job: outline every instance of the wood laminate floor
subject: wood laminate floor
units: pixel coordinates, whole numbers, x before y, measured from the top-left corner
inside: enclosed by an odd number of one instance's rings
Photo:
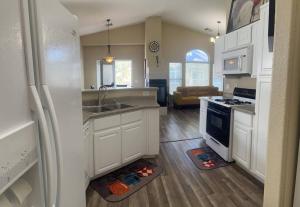
[[[160,141],[163,142],[167,142],[180,140],[184,140],[194,138],[198,138],[200,137],[199,128],[199,108],[191,109],[185,109],[177,110],[169,107],[168,111],[168,115],[160,117]]]
[[[164,167],[164,173],[139,191],[123,201],[116,203],[108,203],[94,191],[90,187],[87,191],[87,207],[254,207],[262,206],[263,194],[263,185],[251,177],[237,166],[235,164],[209,171],[202,171],[197,168],[188,157],[185,152],[190,149],[202,146],[202,139],[193,139],[174,142],[161,143],[160,152],[159,157],[152,160]],[[190,132],[184,131],[191,129],[188,125],[179,130],[188,136]],[[176,112],[172,111],[169,115],[177,118]],[[188,121],[181,121],[186,124],[191,123]],[[165,117],[166,119],[170,121],[173,119]],[[198,116],[196,111],[193,116]],[[173,125],[171,124],[164,123],[167,125]]]

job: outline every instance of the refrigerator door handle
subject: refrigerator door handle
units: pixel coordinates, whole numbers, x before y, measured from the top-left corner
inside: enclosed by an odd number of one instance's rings
[[[60,206],[59,204],[60,198],[59,198],[61,190],[61,178],[62,174],[61,169],[63,165],[62,162],[60,138],[60,133],[58,121],[55,108],[54,105],[49,89],[48,85],[42,85],[42,89],[45,97],[45,101],[47,106],[49,110],[50,118],[52,126],[54,141],[53,139],[54,142],[56,154],[57,175],[57,181],[56,206]]]
[[[49,207],[55,206],[55,188],[54,190],[55,182],[55,178],[53,170],[54,169],[53,165],[52,146],[51,148],[50,136],[48,128],[47,121],[45,116],[40,98],[37,89],[35,85],[31,85],[33,86],[28,86],[30,87],[31,95],[32,95],[36,110],[38,116],[39,124],[41,131],[41,142],[44,147],[43,146],[46,162],[47,180],[46,187],[47,185],[46,198],[46,202]]]

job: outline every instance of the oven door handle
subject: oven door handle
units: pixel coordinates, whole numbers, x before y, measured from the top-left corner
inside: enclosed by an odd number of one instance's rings
[[[219,145],[221,144],[214,139],[210,137],[210,140],[214,142],[215,144]]]
[[[220,115],[226,116],[227,114],[223,112],[218,111],[208,108],[207,110]]]

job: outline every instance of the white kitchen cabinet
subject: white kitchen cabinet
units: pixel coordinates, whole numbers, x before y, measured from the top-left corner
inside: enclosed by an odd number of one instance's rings
[[[225,35],[225,51],[228,51],[233,49],[237,47],[238,46],[237,41],[237,33],[238,35],[237,31],[236,31],[229,33]]]
[[[235,110],[234,112],[234,116],[233,137],[233,145],[232,156],[234,160],[245,168],[250,170],[251,164],[251,152],[252,138],[253,118],[251,114],[249,114],[241,112]]]
[[[200,118],[200,126],[199,128],[201,136],[205,139],[207,138],[206,135],[206,126],[207,114],[208,100],[204,98],[201,98],[200,103],[200,115],[199,120]]]
[[[262,65],[259,72],[259,75],[271,75],[272,73],[273,56],[273,52],[270,52],[269,49],[268,33],[269,15],[269,5],[268,3],[262,6],[261,5],[260,16],[262,23],[262,29],[263,33],[262,35],[263,39],[262,48]]]
[[[261,179],[264,180],[265,176],[266,163],[267,149],[268,129],[269,123],[269,116],[271,93],[271,86],[272,76],[260,76],[257,78],[256,101],[256,106],[255,111],[256,113],[254,125],[254,137],[252,147],[252,172]]]
[[[119,127],[115,127],[117,128],[112,128],[100,131],[95,133],[94,136],[94,155],[95,167],[94,165],[95,171],[95,175],[97,175],[113,169],[121,165],[122,161],[122,149],[121,142],[122,144],[121,135],[121,128]]]
[[[140,110],[124,113],[117,115],[108,116],[96,119],[94,119],[94,142],[91,144],[94,144],[93,150],[89,151],[94,151],[93,156],[94,163],[93,170],[93,176],[102,175],[112,170],[114,170],[128,163],[145,156],[153,156],[159,154],[159,108],[151,109]]]
[[[147,150],[146,155],[151,156],[157,155],[159,154],[160,134],[160,130],[159,123],[160,125],[159,118],[159,109],[146,109],[148,110],[144,110],[144,122],[145,130],[147,141]]]
[[[252,78],[256,78],[259,70],[260,71],[261,71],[262,61],[262,51],[263,37],[263,33],[262,20],[258,20],[260,21],[255,22],[252,27],[252,35],[253,53],[253,65]]]
[[[242,28],[241,27],[238,31],[237,29],[237,46],[240,47],[238,46],[243,46],[251,44],[252,40],[252,24],[246,26]]]
[[[84,157],[85,168],[84,170],[85,174],[86,188],[88,185],[91,177],[92,178],[94,176],[94,172],[93,165],[94,167],[93,160],[93,143],[91,130],[89,121],[85,123],[83,127],[84,146]]]
[[[214,62],[213,75],[219,75],[223,76],[223,55],[225,44],[225,36],[220,36],[220,38],[216,39],[215,43],[214,52]]]
[[[122,126],[122,163],[126,163],[137,159],[141,157],[145,154],[146,150],[146,137],[144,133],[144,128],[143,121],[141,120],[139,121],[128,124]]]

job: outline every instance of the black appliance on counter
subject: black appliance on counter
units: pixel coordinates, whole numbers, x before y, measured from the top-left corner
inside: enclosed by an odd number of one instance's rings
[[[149,82],[149,86],[152,87],[156,87],[158,88],[157,95],[157,100],[158,104],[162,107],[166,107],[167,105],[167,95],[168,97],[167,88],[167,80],[165,79],[150,79]]]

